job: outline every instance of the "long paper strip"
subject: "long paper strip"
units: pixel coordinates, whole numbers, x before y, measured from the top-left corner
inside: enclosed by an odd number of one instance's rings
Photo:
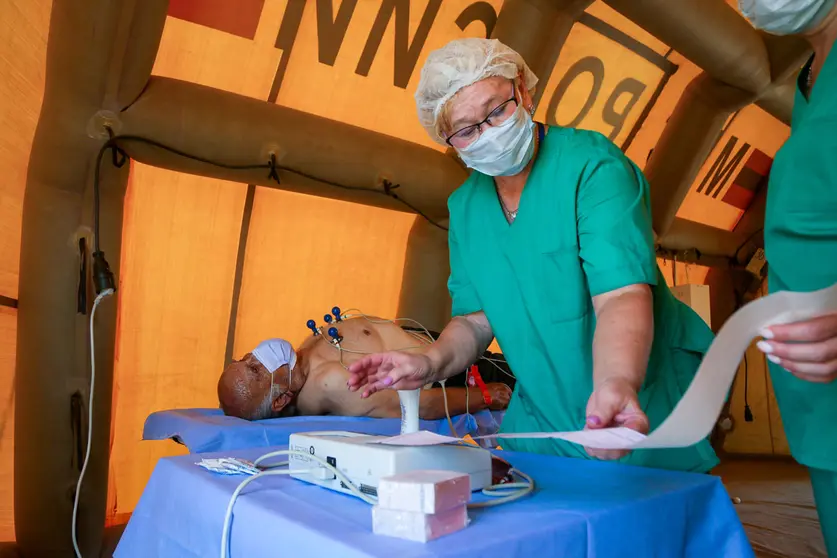
[[[688,389],[672,412],[660,426],[647,436],[623,427],[565,432],[508,433],[474,438],[557,438],[595,449],[625,449],[686,447],[698,443],[710,434],[722,409],[741,360],[752,340],[765,327],[796,322],[837,311],[837,284],[826,289],[808,293],[779,292],[756,300],[746,305],[730,317],[712,343]],[[459,442],[458,438],[423,431],[380,440],[375,443],[409,446],[434,445]]]

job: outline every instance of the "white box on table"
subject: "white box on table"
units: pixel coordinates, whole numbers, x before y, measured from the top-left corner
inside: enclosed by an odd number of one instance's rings
[[[382,478],[378,484],[378,506],[387,509],[428,514],[435,514],[467,504],[470,498],[471,488],[469,475],[452,471],[432,470],[417,470]]]
[[[372,508],[373,528],[374,534],[395,537],[418,542],[427,542],[463,529],[467,526],[469,521],[466,504],[435,514],[430,514],[386,509],[377,505]]]

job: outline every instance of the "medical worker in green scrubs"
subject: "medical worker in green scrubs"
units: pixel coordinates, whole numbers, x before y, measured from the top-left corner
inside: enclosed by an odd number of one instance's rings
[[[648,182],[636,166],[619,149],[599,133],[535,124],[532,95],[537,79],[518,54],[497,41],[472,38],[454,41],[429,55],[415,96],[421,123],[436,142],[453,148],[473,173],[449,199],[450,290],[454,316],[437,341],[421,354],[392,352],[370,356],[351,365],[349,387],[365,396],[383,388],[412,389],[458,374],[479,357],[495,337],[516,376],[517,384],[502,424],[502,432],[565,431],[621,425],[646,433],[661,423],[685,392],[713,335],[698,315],[671,295],[657,267],[651,225]],[[506,439],[502,442],[505,449],[583,458],[621,459],[629,463],[676,470],[707,471],[719,462],[707,440],[688,448],[626,452],[589,450],[557,439]]]
[[[813,46],[814,54],[800,73],[794,104],[790,137],[777,154],[770,174],[765,222],[765,247],[769,267],[768,286],[770,291],[811,291],[837,284],[837,45],[837,8],[835,0],[740,0],[741,11],[759,28],[777,35],[802,35]],[[801,323],[769,328],[759,346],[770,361],[771,378],[791,452],[797,461],[809,468],[818,512],[829,556],[837,558],[837,381],[837,313]]]

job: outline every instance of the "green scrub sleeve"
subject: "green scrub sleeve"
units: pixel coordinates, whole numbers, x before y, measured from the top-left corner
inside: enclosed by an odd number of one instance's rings
[[[634,284],[657,285],[657,270],[650,213],[646,200],[648,186],[641,174],[623,155],[602,154],[601,158],[591,163],[583,176],[577,192],[577,212],[579,251],[591,296],[595,296]]]
[[[466,268],[460,252],[459,245],[456,239],[453,223],[451,221],[449,233],[450,269],[451,270],[448,282],[448,289],[452,299],[452,316],[461,316],[482,310],[481,305],[476,292],[468,277]]]

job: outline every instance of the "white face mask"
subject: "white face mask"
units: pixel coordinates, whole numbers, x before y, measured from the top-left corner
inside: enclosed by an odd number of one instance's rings
[[[260,343],[251,353],[268,371],[272,377],[276,370],[287,364],[289,367],[289,382],[288,386],[290,389],[292,378],[292,373],[296,363],[297,358],[294,350],[290,343],[282,339],[270,339]]]
[[[530,114],[518,104],[514,114],[500,125],[491,127],[485,130],[476,141],[464,148],[457,150],[464,163],[469,167],[489,176],[512,176],[521,172],[530,161],[534,152],[534,128],[535,124]]]
[[[791,35],[807,31],[817,26],[835,5],[835,0],[738,0],[739,8],[744,16],[757,28],[775,35]]]

